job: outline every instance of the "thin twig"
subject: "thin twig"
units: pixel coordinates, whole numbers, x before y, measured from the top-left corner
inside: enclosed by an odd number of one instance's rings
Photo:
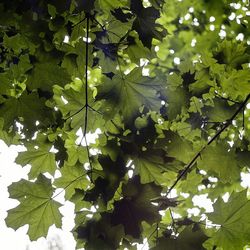
[[[243,131],[245,128],[245,118],[244,114],[245,110],[245,106],[242,111],[242,125]]]
[[[103,113],[99,111],[88,105],[89,108],[93,111],[101,115],[103,115]]]
[[[73,114],[68,117],[67,117],[64,119],[65,121],[73,117],[79,113],[84,109],[86,105],[85,105],[77,111],[73,113]]]
[[[87,31],[86,38],[86,43],[85,60],[85,106],[86,110],[85,115],[85,119],[84,130],[83,135],[86,136],[87,129],[88,117],[88,85],[88,57],[89,45],[88,47],[89,39],[89,17],[88,13],[86,17],[87,23],[87,28],[86,26]]]
[[[63,119],[65,120],[65,121],[73,117],[79,113],[85,108],[86,108],[86,103],[84,106],[75,112],[71,115]],[[95,109],[89,105],[88,104],[88,108],[92,110],[92,111],[97,113],[101,115],[103,115],[101,112]]]
[[[229,120],[227,120],[222,128],[208,141],[206,145],[204,145],[200,151],[196,154],[184,169],[173,184],[169,189],[166,195],[167,196],[173,189],[182,178],[191,168],[194,164],[205,148],[218,138],[223,131],[230,125],[235,118],[241,111],[245,106],[250,98],[250,94],[249,94],[244,101],[237,110],[232,116]]]
[[[72,25],[72,27],[74,27],[85,21],[86,17],[87,19],[86,15],[83,19],[76,23],[77,24]]]
[[[90,155],[89,148],[86,136],[85,134],[84,139],[85,137],[85,142],[86,146],[88,159],[90,166],[90,179],[93,184],[92,174],[93,170],[93,167],[91,161]]]
[[[80,179],[89,173],[87,172],[85,173],[73,180],[68,184],[58,193],[54,195],[51,199],[53,199],[57,197],[59,195],[64,191],[76,181]]]
[[[172,220],[172,225],[176,224],[175,223],[172,212],[171,208],[169,206],[169,210],[170,216]]]
[[[113,119],[110,120],[110,121],[115,127],[119,132],[120,130],[120,129],[118,125],[113,121]]]
[[[240,102],[232,100],[232,99],[224,97],[217,93],[215,93],[215,97],[216,95],[217,97],[226,101],[228,101],[232,102],[236,104],[240,104]]]
[[[142,250],[143,250],[143,249],[146,245],[149,240],[150,240],[153,235],[158,229],[158,224],[157,222],[155,230],[151,233],[147,239],[147,240],[143,245],[141,249]]]
[[[93,184],[92,173],[93,169],[90,157],[90,153],[87,139],[86,135],[87,131],[88,119],[88,108],[90,107],[88,103],[88,62],[89,44],[89,21],[90,17],[88,12],[86,15],[86,42],[85,61],[85,116],[83,136],[85,140],[86,147],[88,159],[90,166],[90,179]]]
[[[157,221],[156,228],[156,242],[158,242],[159,236],[159,223]]]
[[[97,23],[95,24],[98,24],[104,32],[105,31],[106,31],[105,25],[102,25],[93,15],[92,17],[93,21]]]

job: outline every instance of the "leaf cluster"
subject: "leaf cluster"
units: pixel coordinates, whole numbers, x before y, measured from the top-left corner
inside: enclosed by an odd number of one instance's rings
[[[249,172],[249,140],[250,132],[248,103],[250,98],[249,44],[249,14],[245,1],[200,1],[126,0],[22,1],[17,0],[0,2],[0,139],[10,144],[24,145],[27,150],[18,154],[15,162],[23,166],[30,165],[29,179],[11,184],[9,188],[10,197],[21,203],[7,212],[6,225],[15,229],[28,224],[30,240],[34,240],[46,235],[51,224],[61,228],[60,203],[55,200],[62,188],[65,192],[65,200],[75,203],[75,223],[74,234],[78,248],[93,249],[134,249],[146,239],[150,249],[206,249],[241,250],[249,244],[249,203],[246,190],[241,184],[241,174]],[[194,205],[194,196],[205,194],[213,205],[213,213]],[[230,197],[228,203],[221,200],[227,192]],[[193,209],[199,210],[194,216]],[[91,141],[91,135],[97,138]]]

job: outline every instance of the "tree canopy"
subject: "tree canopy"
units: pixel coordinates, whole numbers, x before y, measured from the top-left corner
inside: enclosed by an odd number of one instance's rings
[[[150,249],[193,250],[240,250],[250,244],[250,204],[246,187],[241,186],[241,176],[250,171],[250,112],[247,107],[250,97],[249,45],[250,38],[248,1],[216,0],[64,0],[22,0],[4,1],[0,4],[0,138],[7,144],[23,145],[27,150],[18,154],[15,162],[23,166],[31,165],[28,181],[23,179],[9,186],[10,198],[20,201],[18,206],[8,211],[6,224],[14,229],[29,224],[28,234],[31,240],[46,236],[50,225],[62,226],[60,209],[62,204],[55,200],[62,188],[65,192],[65,199],[75,204],[75,227],[73,231],[78,248],[93,249],[137,249],[136,243],[145,244],[145,238]],[[194,196],[204,194],[213,203],[213,213],[193,204]],[[92,134],[97,137],[95,141],[90,140]],[[225,193],[230,198],[225,202]]]

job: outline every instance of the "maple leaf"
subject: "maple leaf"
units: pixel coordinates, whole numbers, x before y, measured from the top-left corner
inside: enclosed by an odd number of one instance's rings
[[[162,174],[162,172],[166,171],[163,160],[161,157],[153,156],[147,155],[149,156],[133,157],[133,162],[136,168],[136,170],[134,170],[140,174],[140,179],[142,184],[144,184],[152,182],[159,184],[163,183],[165,178]]]
[[[133,179],[128,182],[128,184],[123,186],[123,190],[124,198],[114,203],[114,210],[112,214],[112,218],[111,220],[114,225],[122,224],[124,226],[124,230],[127,235],[131,235],[135,238],[139,238],[142,229],[141,226],[141,222],[145,221],[151,224],[156,221],[160,218],[157,207],[153,206],[150,201],[150,199],[155,198],[156,193],[160,188],[153,184],[145,184],[143,185],[139,183],[139,177],[135,176]]]
[[[229,96],[236,100],[236,99],[243,100],[244,100],[250,91],[250,79],[249,70],[247,69],[237,70],[233,69],[230,73],[222,75],[221,78],[221,85],[223,89],[223,92],[226,88],[229,93]]]
[[[208,215],[208,219],[212,221],[215,225],[220,225],[220,228],[211,236],[213,237],[207,241],[215,245],[224,249],[230,250],[234,250],[243,249],[244,246],[249,243],[250,235],[250,218],[249,214],[250,208],[250,201],[246,198],[247,190],[242,191],[237,193],[237,192],[232,193],[227,203],[223,202],[222,198],[218,198],[218,199],[214,205],[214,212],[206,215]]]
[[[62,216],[58,210],[61,204],[53,200],[51,197],[53,193],[53,189],[50,182],[47,178],[42,175],[40,175],[35,182],[31,182],[24,180],[14,183],[10,186],[8,190],[11,198],[17,199],[22,202],[15,208],[9,210],[8,215],[6,219],[6,224],[10,227],[17,229],[22,226],[28,224],[29,228],[28,233],[31,240],[35,240],[42,236],[46,236],[48,231],[49,227],[54,224],[58,227],[61,227],[61,220]]]
[[[35,129],[34,124],[38,121],[42,123],[43,125],[47,125],[50,120],[50,111],[45,105],[43,99],[38,97],[37,93],[33,93],[29,94],[25,92],[18,98],[12,98],[14,97],[9,98],[3,102],[0,108],[0,117],[4,117],[4,130],[8,130],[12,124],[13,126],[17,120],[21,120],[24,125],[30,132],[34,132]]]
[[[94,100],[92,96],[92,92],[88,89],[88,106],[86,106],[85,92],[83,83],[80,81],[78,81],[73,84],[65,89],[59,86],[54,86],[54,99],[66,122],[70,123],[70,127],[77,130],[81,127],[84,131],[85,125],[85,118],[86,112],[88,112],[87,129],[88,131],[95,132],[96,129],[100,127],[103,122],[102,115],[94,108],[98,108],[98,104],[95,105]]]
[[[51,152],[48,151],[48,148],[45,148],[33,149],[32,148],[27,151],[19,153],[16,159],[16,163],[21,165],[24,166],[28,164],[29,164],[31,165],[31,169],[29,173],[29,178],[33,179],[37,177],[40,173],[44,173],[47,172],[53,175],[57,167],[56,168],[55,154]]]
[[[39,88],[46,91],[52,91],[53,84],[54,85],[58,85],[63,86],[68,83],[72,81],[70,76],[65,69],[53,63],[47,62],[42,63],[36,64],[29,79],[30,86],[33,90]],[[57,72],[57,74],[54,73]]]
[[[216,144],[218,145],[211,145],[204,150],[201,154],[201,158],[198,161],[198,168],[210,171],[214,173],[219,177],[221,181],[225,183],[229,182],[229,183],[239,178],[240,171],[239,170],[239,166],[238,168],[237,163],[236,154],[233,152],[229,152],[229,147],[225,145],[220,145]]]
[[[138,32],[139,38],[143,44],[145,46],[150,49],[151,49],[152,43],[152,39],[155,38],[159,40],[163,40],[162,39],[166,34],[166,30],[163,30],[161,25],[156,23],[156,19],[160,17],[160,13],[159,10],[158,10],[153,7],[144,8],[141,1],[132,0],[131,3],[131,9],[136,15],[136,17],[133,23],[133,28]]]
[[[177,238],[160,238],[157,245],[151,249],[154,250],[163,250],[167,249],[176,250],[202,250],[206,249],[202,246],[203,242],[207,239],[207,236],[200,229],[196,230],[192,230],[191,226],[188,226],[183,230]]]
[[[97,0],[98,6],[99,4],[100,9],[107,11],[108,11],[115,8],[123,7],[125,5],[125,1],[111,0]]]
[[[55,180],[53,184],[57,187],[60,188],[65,188],[65,197],[66,199],[70,199],[74,194],[76,189],[86,190],[90,183],[89,182],[86,175],[87,175],[87,171],[83,169],[82,165],[80,164],[69,165],[67,162],[62,168],[61,171],[62,176],[56,179]]]
[[[185,163],[188,163],[191,159],[194,153],[193,152],[192,144],[189,142],[185,140],[184,140],[177,134],[170,132],[166,135],[166,147],[167,155],[171,157],[175,157],[176,159]]]
[[[114,226],[111,223],[110,215],[107,213],[102,213],[101,218],[98,220],[91,220],[87,222],[85,226],[81,226],[77,228],[78,238],[87,240],[85,245],[84,248],[88,250],[95,249],[102,249],[107,250],[112,249],[116,249],[119,247],[120,241],[124,236],[124,230],[122,225],[118,225]]]
[[[140,107],[143,106],[148,109],[156,111],[160,109],[161,105],[161,101],[157,94],[158,92],[163,91],[163,87],[159,80],[146,77],[142,76],[140,67],[133,69],[128,75],[123,76],[121,75],[115,75],[112,79],[105,78],[105,81],[102,85],[98,86],[98,92],[97,99],[106,99],[108,103],[112,104],[117,109],[121,112],[125,120],[131,120],[138,112]]]

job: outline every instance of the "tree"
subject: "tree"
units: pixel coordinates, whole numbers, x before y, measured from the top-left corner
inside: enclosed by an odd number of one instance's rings
[[[74,232],[78,247],[89,249],[136,249],[135,243],[142,243],[146,238],[150,249],[209,249],[239,250],[250,244],[250,202],[247,197],[247,189],[241,186],[241,174],[249,171],[250,111],[246,108],[250,98],[249,43],[249,14],[247,1],[214,0],[210,1],[176,0],[165,1],[159,0],[106,0],[64,1],[17,0],[13,1],[1,1],[0,88],[0,108],[1,126],[0,137],[7,144],[25,145],[27,151],[19,153],[16,162],[23,166],[30,164],[29,180],[21,180],[9,186],[10,197],[21,203],[7,212],[6,225],[15,229],[28,223],[30,240],[34,240],[46,235],[51,224],[61,227],[60,203],[54,199],[58,194],[58,188],[65,189],[65,198],[74,203],[76,216]],[[194,206],[192,199],[199,194],[206,194],[213,204],[214,211],[209,213],[201,208],[196,216],[189,212]],[[90,135],[99,131],[98,136],[94,143],[90,141]],[[230,195],[227,203],[222,198],[225,193]],[[58,178],[53,178],[57,169],[62,175]]]

